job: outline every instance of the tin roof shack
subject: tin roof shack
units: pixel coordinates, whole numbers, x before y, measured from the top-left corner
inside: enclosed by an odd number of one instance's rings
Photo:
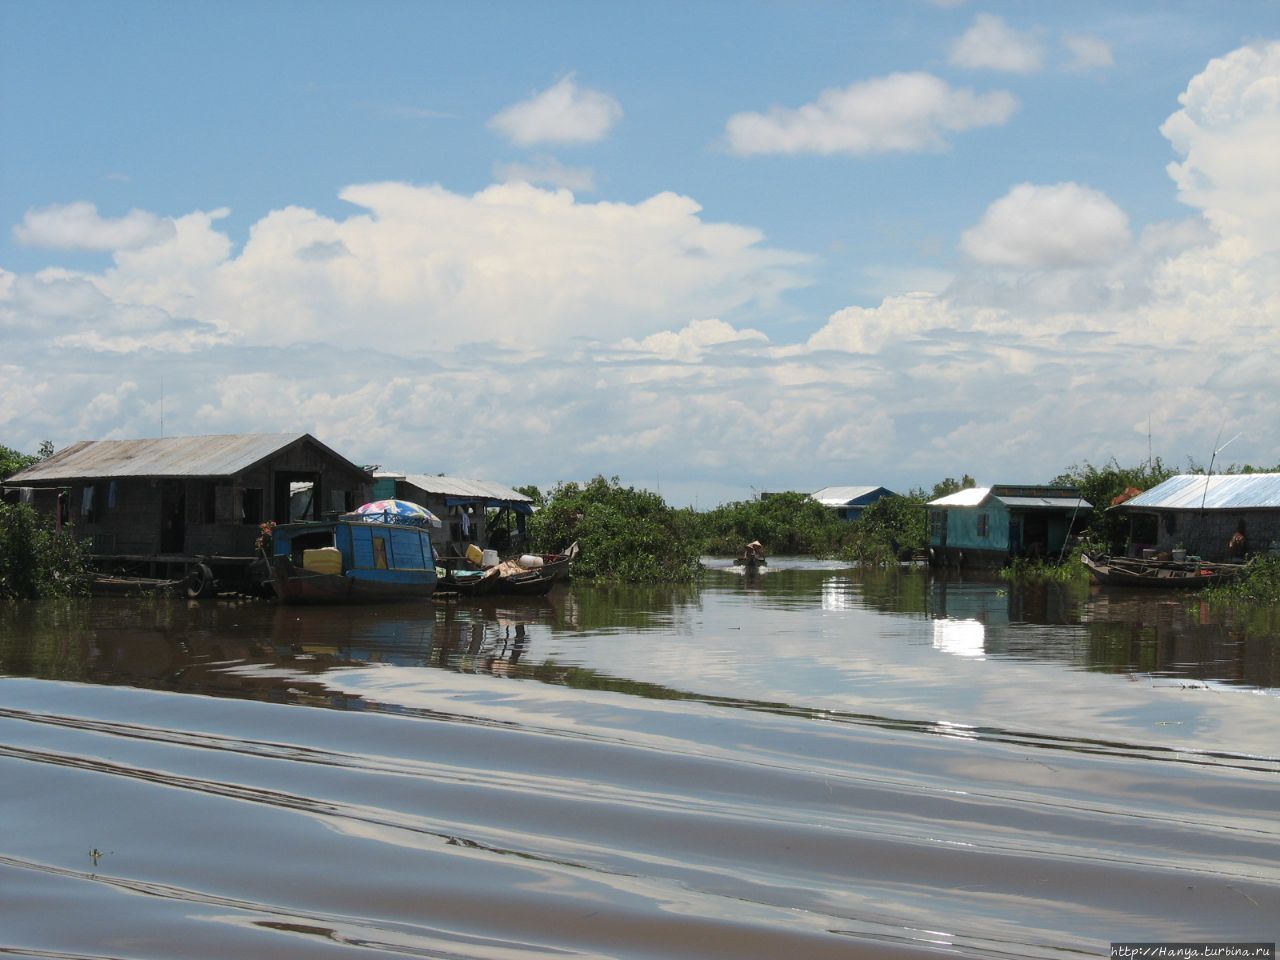
[[[525,520],[533,511],[533,499],[511,488],[489,481],[430,475],[378,472],[375,476],[374,499],[395,498],[421,504],[442,520],[441,528],[432,530],[433,546],[440,558],[462,557],[470,544],[504,553],[523,550],[527,539]]]
[[[998,485],[966,489],[928,503],[930,559],[934,565],[988,567],[999,567],[1014,557],[1056,558],[1092,507],[1075,488],[1063,486],[1027,486]]]
[[[153,576],[185,575],[181,570],[195,558],[224,560],[244,566],[256,556],[255,544],[262,521],[288,522],[291,484],[310,481],[318,492],[312,514],[352,509],[364,502],[372,476],[307,433],[175,437],[144,440],[81,441],[9,478],[9,485],[35,488],[35,508],[71,522],[77,535],[90,539],[100,567],[122,568],[145,561]]]
[[[1162,553],[1181,548],[1205,560],[1218,561],[1240,559],[1249,554],[1272,551],[1280,552],[1280,472],[1224,475],[1177,475],[1124,503],[1119,507],[1130,514],[1130,550],[1136,553],[1146,546]]]
[[[815,500],[836,511],[840,519],[848,521],[857,520],[865,509],[886,496],[897,496],[893,492],[881,486],[862,486],[828,486],[810,495]]]

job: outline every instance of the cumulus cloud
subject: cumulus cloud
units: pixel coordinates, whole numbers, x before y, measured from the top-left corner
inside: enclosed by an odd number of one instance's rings
[[[640,341],[629,338],[622,341],[621,345],[624,349],[649,353],[665,359],[692,362],[700,361],[709,349],[730,344],[761,344],[769,342],[767,336],[758,330],[748,329],[739,330],[719,319],[695,320],[679,331],[663,331],[649,336]]]
[[[141,248],[171,240],[175,231],[171,221],[144,211],[134,210],[120,218],[103,218],[93,203],[83,201],[62,205],[56,205],[28,211],[22,223],[14,227],[14,236],[23,245],[64,250],[115,251]]]
[[[999,16],[980,13],[966,32],[952,44],[949,60],[954,65],[969,69],[981,69],[1024,74],[1035,73],[1043,67],[1045,56],[1044,47],[1036,33],[1019,31],[1011,27]]]
[[[624,114],[620,103],[608,94],[577,86],[570,74],[546,90],[500,111],[489,122],[489,126],[519,145],[526,146],[542,143],[585,143],[603,139]]]
[[[166,432],[192,434],[262,430],[309,430],[353,460],[543,486],[602,473],[653,487],[676,504],[746,498],[755,487],[810,489],[824,482],[876,482],[904,488],[968,470],[984,482],[1046,480],[1073,462],[1144,459],[1149,416],[1157,450],[1169,463],[1206,450],[1225,419],[1241,437],[1230,450],[1241,461],[1277,463],[1274,356],[1280,355],[1280,283],[1270,191],[1251,158],[1231,158],[1229,148],[1264,145],[1276,69],[1265,46],[1231,53],[1192,81],[1166,131],[1178,153],[1195,215],[1130,234],[1123,214],[1104,194],[1080,184],[1020,185],[998,200],[964,240],[976,258],[948,287],[830,311],[785,341],[756,329],[776,298],[804,280],[805,258],[772,248],[750,227],[706,222],[693,199],[663,193],[638,204],[577,202],[570,194],[513,182],[468,195],[405,184],[362,184],[342,193],[357,211],[343,220],[294,206],[264,215],[237,253],[218,228],[218,211],[177,218],[169,242],[114,253],[112,268],[93,274],[51,269],[32,275],[0,271],[0,432],[9,446],[32,452],[42,441],[156,435],[158,379],[164,375]],[[509,349],[477,348],[460,339],[495,339],[505,331]]]
[[[24,305],[11,304],[9,324],[29,326],[52,311],[37,304],[74,293],[95,303],[58,314],[94,317],[95,337],[61,327],[60,335],[78,334],[77,346],[106,348],[115,327],[132,344],[139,332],[122,324],[125,309],[156,311],[178,330],[178,338],[154,336],[152,346],[186,349],[211,337],[247,345],[280,345],[311,341],[345,347],[353,339],[420,346],[422,353],[479,340],[530,351],[573,337],[615,340],[750,306],[765,310],[785,291],[806,283],[807,256],[769,247],[758,229],[736,224],[707,222],[693,199],[664,192],[637,203],[581,203],[570,194],[512,181],[466,196],[435,186],[383,183],[352,185],[340,195],[360,212],[339,220],[299,206],[273,211],[254,224],[238,254],[217,224],[227,211],[196,212],[171,221],[168,240],[115,253],[113,266],[99,274],[69,272],[24,286]]]
[[[1084,72],[1109,68],[1114,66],[1114,58],[1110,44],[1103,39],[1094,35],[1078,34],[1064,34],[1060,41],[1070,58],[1066,66],[1069,71]]]
[[[1108,261],[1130,243],[1128,219],[1124,212],[1102,192],[1074,183],[1039,185],[1023,183],[989,206],[980,223],[963,234],[961,248],[976,262],[990,265],[1035,268],[1070,267]]]
[[[503,182],[515,181],[567,189],[577,193],[594,192],[596,187],[594,170],[586,167],[569,167],[552,157],[542,157],[530,162],[514,162],[495,165],[494,171],[497,178]]]
[[[1183,108],[1169,117],[1160,129],[1184,160],[1168,164],[1168,173],[1176,183],[1180,200],[1200,210],[1221,234],[1237,236],[1259,251],[1280,251],[1280,180],[1275,176],[1280,149],[1280,41],[1244,47],[1210,63],[1178,98]]]
[[[1017,108],[1017,98],[1003,90],[983,94],[970,89],[956,89],[932,74],[918,72],[894,74],[822,92],[816,100],[797,109],[774,107],[766,113],[746,112],[732,116],[725,127],[730,150],[741,155],[777,153],[866,154],[936,150],[946,147],[947,135],[980,127],[1005,124]]]

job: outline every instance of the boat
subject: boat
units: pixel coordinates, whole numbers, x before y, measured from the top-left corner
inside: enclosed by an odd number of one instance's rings
[[[429,599],[437,587],[436,559],[431,542],[428,517],[389,508],[378,511],[359,511],[327,520],[299,522],[277,525],[272,534],[272,582],[276,596],[283,603],[343,603]]]
[[[1082,554],[1082,560],[1096,582],[1104,586],[1188,589],[1194,589],[1231,582],[1246,569],[1246,565],[1238,563],[1222,563],[1193,560],[1176,561],[1103,556],[1095,558]]]
[[[457,561],[440,561],[440,567],[438,571],[437,592],[455,594],[459,596],[482,596],[496,592],[500,572],[496,566],[485,569],[473,569],[460,566]]]
[[[566,554],[546,554],[536,555],[526,554],[517,559],[504,561],[494,568],[500,573],[492,591],[499,594],[530,596],[546,595],[556,583],[569,577],[573,557]]]
[[[762,566],[767,566],[767,560],[765,556],[763,544],[759,540],[755,540],[745,546],[743,554],[734,561],[733,566],[741,566],[748,572],[757,570]]]

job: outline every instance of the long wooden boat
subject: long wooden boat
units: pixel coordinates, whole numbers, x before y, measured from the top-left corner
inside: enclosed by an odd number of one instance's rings
[[[1229,582],[1239,576],[1246,568],[1246,564],[1148,560],[1106,556],[1094,558],[1084,555],[1081,559],[1097,583],[1107,586],[1184,589],[1196,589]]]
[[[346,515],[332,520],[291,523],[277,526],[272,533],[272,571],[275,594],[282,603],[345,603],[420,599],[429,598],[438,586],[435,559],[428,527],[405,522],[372,522]]]

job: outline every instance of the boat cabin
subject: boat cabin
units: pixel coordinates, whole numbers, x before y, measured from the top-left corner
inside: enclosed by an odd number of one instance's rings
[[[928,503],[930,561],[935,565],[946,566],[998,567],[1016,557],[1053,559],[1061,554],[1067,542],[1083,525],[1092,507],[1073,487],[1034,485],[1028,486],[996,485],[966,489]]]

